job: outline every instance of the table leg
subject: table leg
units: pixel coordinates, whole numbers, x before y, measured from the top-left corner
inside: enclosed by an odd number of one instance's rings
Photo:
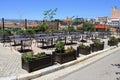
[[[23,52],[23,43],[22,45],[23,41],[21,39],[21,52]]]

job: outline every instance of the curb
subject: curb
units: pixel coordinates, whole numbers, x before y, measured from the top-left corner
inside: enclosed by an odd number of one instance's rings
[[[85,60],[100,54],[103,52],[107,52],[105,51],[111,50],[117,47],[115,46],[113,46],[111,47],[100,51],[94,52],[91,54],[85,56],[81,58],[82,57],[78,58],[76,58],[78,59],[67,63],[66,63],[58,65],[54,65],[45,69],[40,70],[30,73],[24,74],[17,76],[10,77],[11,79],[9,80],[13,79],[11,80],[27,80],[32,79],[45,75],[49,73],[54,72],[61,69],[68,67],[75,64]]]

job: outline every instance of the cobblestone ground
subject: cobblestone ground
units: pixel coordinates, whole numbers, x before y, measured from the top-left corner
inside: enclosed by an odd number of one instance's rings
[[[19,75],[23,73],[28,73],[22,69],[21,66],[21,55],[7,47],[3,47],[3,45],[0,45],[0,77],[4,77],[11,76]]]

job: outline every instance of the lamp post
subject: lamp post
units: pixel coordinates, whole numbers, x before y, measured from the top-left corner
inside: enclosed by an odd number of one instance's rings
[[[5,42],[5,38],[4,29],[4,18],[2,18],[2,22],[3,34],[3,42]]]
[[[25,19],[25,29],[27,29],[27,19]]]
[[[2,23],[3,33],[4,31],[4,18],[2,18]]]
[[[118,32],[120,38],[120,20],[119,18],[118,27],[119,31]]]

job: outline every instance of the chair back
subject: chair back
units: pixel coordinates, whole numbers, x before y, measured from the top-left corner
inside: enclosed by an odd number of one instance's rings
[[[26,47],[31,47],[32,43],[32,40],[25,40],[27,41],[23,41],[23,46]]]

